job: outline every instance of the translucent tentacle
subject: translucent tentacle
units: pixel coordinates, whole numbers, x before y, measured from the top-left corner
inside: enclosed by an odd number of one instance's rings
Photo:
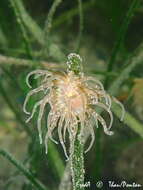
[[[106,104],[109,106],[109,110],[111,107],[111,103],[112,105],[111,98],[109,95],[110,94],[106,94],[107,100]],[[108,102],[108,103],[107,104],[107,102]]]
[[[41,125],[41,121],[44,111],[46,103],[47,105],[48,100],[48,96],[46,96],[43,100],[42,105],[41,103],[39,113],[37,121],[38,130],[39,134],[40,144],[42,144],[42,134]]]
[[[111,111],[102,103],[98,102],[96,105],[104,109],[109,113],[110,117],[110,123],[108,128],[109,130],[112,126],[113,122],[113,115]]]
[[[94,112],[93,115],[96,119],[97,118],[102,125],[105,133],[108,135],[113,135],[113,131],[109,131],[109,130],[104,119],[97,113]]]
[[[103,91],[104,89],[104,87],[102,83],[97,79],[93,77],[86,77],[86,81],[92,81],[98,84]]]
[[[85,153],[87,153],[91,148],[95,140],[95,136],[93,127],[89,122],[89,129],[91,136],[91,141],[89,146],[86,150]]]
[[[31,113],[27,111],[26,108],[27,103],[30,97],[34,94],[44,90],[44,88],[42,84],[41,86],[37,88],[32,90],[28,93],[24,102],[23,109],[23,110],[26,114],[30,114]]]
[[[52,137],[52,133],[56,126],[55,124],[54,128],[52,125],[51,128],[52,128],[49,134],[49,136],[50,140],[54,142],[56,144],[60,144]]]
[[[58,143],[54,138],[53,140],[52,133],[53,131],[57,125],[58,119],[59,121],[59,116],[55,117],[56,113],[54,113],[50,111],[49,116],[48,114],[47,125],[50,130],[49,132],[49,136],[50,140],[52,140],[55,144],[59,144]]]
[[[45,153],[48,154],[48,140],[50,136],[51,131],[50,127],[52,126],[49,126],[48,129],[47,133],[46,133],[44,142],[45,146]]]
[[[58,131],[59,139],[64,151],[65,157],[66,155],[67,161],[69,159],[69,155],[68,157],[66,149],[63,139],[62,134],[62,130],[63,124],[65,117],[61,117],[58,125]]]
[[[59,144],[58,143],[57,141],[53,139],[52,134],[53,131],[56,126],[57,122],[59,118],[57,117],[55,121],[54,120],[54,124],[52,124],[52,117],[51,115],[49,119],[49,115],[50,115],[49,113],[47,120],[48,129],[47,132],[45,136],[45,143],[44,141],[45,145],[45,152],[47,155],[48,151],[48,139],[52,140],[55,144]]]
[[[111,106],[111,102],[112,104],[110,96],[109,96],[105,91],[101,93],[103,98],[105,99],[105,103],[108,107],[110,110]]]
[[[70,126],[69,124],[68,130],[71,135],[76,136],[77,132],[78,125],[78,121],[75,115],[73,114],[72,113],[72,117],[70,121]]]
[[[35,70],[29,73],[28,74],[26,78],[26,84],[27,84],[29,88],[33,88],[32,87],[29,82],[30,75],[31,77],[34,73],[36,76],[35,75],[35,79],[41,76],[46,74],[50,76],[52,74],[50,72],[43,70]]]
[[[64,130],[63,134],[64,142],[66,141],[66,131],[69,124],[69,120],[67,119],[64,126]]]
[[[41,100],[36,103],[35,104],[32,111],[31,116],[26,120],[26,124],[27,123],[33,118],[34,114],[36,111],[37,107],[41,104],[43,100]]]
[[[87,111],[87,114],[89,118],[88,118],[89,120],[92,116],[93,119],[92,114],[94,111],[95,110],[91,109]],[[94,117],[94,119],[96,127],[96,128],[100,127],[98,125],[98,121],[96,117]],[[88,126],[87,125],[87,127],[88,127]]]
[[[98,97],[96,93],[92,96],[91,95],[92,103],[93,104],[97,104],[98,102]]]
[[[49,121],[50,118],[47,119],[47,123],[49,123],[48,126],[48,130],[45,136],[45,153],[48,154],[48,139],[49,139],[55,143],[55,144],[59,144],[58,143],[54,138],[53,140],[52,133],[56,126],[57,122],[59,118],[57,116],[56,121],[55,119],[53,126],[51,121],[53,120]]]
[[[112,97],[115,103],[116,103],[120,106],[122,110],[122,114],[120,120],[123,121],[125,114],[125,109],[123,105],[117,98],[113,97]]]
[[[96,128],[99,128],[98,123],[98,121],[95,117],[95,122]]]
[[[49,132],[49,128],[47,132],[48,133],[46,133],[44,142],[45,146],[45,153],[48,154],[48,144]]]
[[[59,79],[59,77],[57,76],[52,75],[48,74],[47,73],[42,81],[42,83],[44,83],[48,81],[49,82],[53,81],[51,80]],[[50,77],[50,78],[49,79],[49,77]]]

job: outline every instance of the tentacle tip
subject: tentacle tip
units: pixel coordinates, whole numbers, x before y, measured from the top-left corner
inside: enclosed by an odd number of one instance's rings
[[[29,119],[26,119],[25,123],[28,123],[31,119],[32,118],[27,118]]]
[[[114,132],[112,131],[108,131],[108,135],[110,135],[110,136],[114,134]]]
[[[27,123],[29,122],[29,119],[28,119],[24,122]]]
[[[41,146],[43,142],[42,143],[42,138],[40,136],[40,140],[39,138],[40,142]]]
[[[122,123],[124,121],[124,117],[121,117],[120,120]]]
[[[23,112],[28,115],[30,115],[30,112],[28,112],[24,109],[23,108]]]
[[[53,142],[57,145],[60,144],[58,142],[54,140]]]
[[[29,83],[30,82],[26,82],[26,83],[29,88],[33,88],[32,87]]]
[[[104,131],[105,133],[106,134],[110,136],[114,134],[114,132],[113,131],[106,130]]]
[[[69,161],[69,157],[64,161],[68,162]]]
[[[84,154],[85,154],[90,150],[86,150],[85,152],[84,150]]]

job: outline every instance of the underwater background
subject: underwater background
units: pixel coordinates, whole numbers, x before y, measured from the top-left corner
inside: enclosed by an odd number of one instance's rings
[[[124,121],[120,122],[121,110],[117,107],[113,107],[114,122],[112,128],[114,132],[114,136],[109,136],[104,133],[102,126],[95,128],[95,142],[90,151],[84,155],[85,169],[85,189],[93,190],[98,189],[114,189],[108,183],[120,184],[123,182],[133,185],[133,183],[140,185],[139,189],[143,189],[143,80],[143,1],[139,0],[64,0],[43,0],[39,1],[29,0],[1,0],[0,3],[0,190],[73,190],[72,186],[70,174],[64,153],[60,145],[49,142],[49,151],[46,155],[44,145],[40,145],[37,127],[37,113],[29,123],[25,123],[26,116],[23,112],[23,105],[26,95],[29,91],[25,81],[26,75],[31,71],[37,69],[44,69],[58,71],[66,70],[67,55],[74,52],[78,53],[82,58],[83,62],[83,70],[85,74],[93,76],[100,80],[109,94],[115,96],[124,106],[126,111]],[[46,132],[46,119],[49,112],[49,106],[47,106],[42,123],[42,130]],[[34,103],[38,97],[37,95],[30,99],[29,108],[32,108]],[[109,119],[108,114],[103,111],[102,115],[108,123]],[[36,82],[32,77],[31,82],[32,86],[36,86]],[[91,141],[88,138],[87,144]],[[58,138],[56,133],[54,138]]]

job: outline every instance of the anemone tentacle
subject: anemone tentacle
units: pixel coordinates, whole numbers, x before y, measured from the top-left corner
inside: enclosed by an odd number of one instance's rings
[[[98,102],[97,104],[94,104],[102,108],[108,112],[110,117],[110,123],[108,128],[109,130],[112,126],[113,122],[113,115],[111,111],[102,103]]]
[[[121,108],[122,110],[122,114],[120,120],[123,121],[125,114],[125,109],[123,105],[117,98],[113,97],[112,96],[113,101],[118,104]]]
[[[50,97],[46,96],[45,96],[41,105],[40,104],[39,116],[38,114],[37,124],[39,135],[40,140],[40,144],[42,144],[42,134],[41,125],[42,115],[43,117],[45,107],[48,102],[48,98]]]
[[[66,142],[66,134],[67,128],[69,125],[69,119],[66,119],[64,127],[63,138],[64,138],[64,142]]]
[[[32,112],[30,116],[26,121],[27,124],[33,117],[35,113],[38,106],[40,106],[43,101],[44,100],[39,100],[41,101],[36,102],[33,108]]]
[[[58,126],[58,131],[59,139],[64,151],[64,152],[65,155],[68,161],[69,157],[67,153],[65,145],[63,139],[62,131],[63,125],[65,118],[63,115],[60,119]]]
[[[49,75],[49,76],[53,75],[49,72],[45,70],[35,70],[29,73],[28,74],[26,78],[26,84],[27,84],[29,88],[33,88],[32,87],[29,82],[29,78],[33,75],[35,74],[37,76],[33,77],[36,79],[41,76],[44,75]]]
[[[104,119],[97,113],[94,113],[94,115],[99,121],[103,127],[104,131],[107,135],[113,135],[113,131],[109,131],[109,130]]]
[[[31,113],[27,111],[26,108],[27,103],[29,99],[32,95],[44,90],[44,88],[42,84],[41,86],[37,88],[32,90],[28,93],[24,102],[23,109],[23,110],[26,114],[30,114]]]
[[[87,83],[87,81],[91,81],[95,82],[95,84],[99,85],[102,91],[103,89],[104,91],[104,86],[103,85],[98,79],[91,77],[86,77],[85,79]],[[96,87],[96,86],[95,85],[95,87]]]

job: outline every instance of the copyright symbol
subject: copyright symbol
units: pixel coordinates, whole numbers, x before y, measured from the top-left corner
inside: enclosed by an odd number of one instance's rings
[[[96,184],[96,187],[100,189],[101,188],[103,187],[103,182],[102,181],[98,181]]]

